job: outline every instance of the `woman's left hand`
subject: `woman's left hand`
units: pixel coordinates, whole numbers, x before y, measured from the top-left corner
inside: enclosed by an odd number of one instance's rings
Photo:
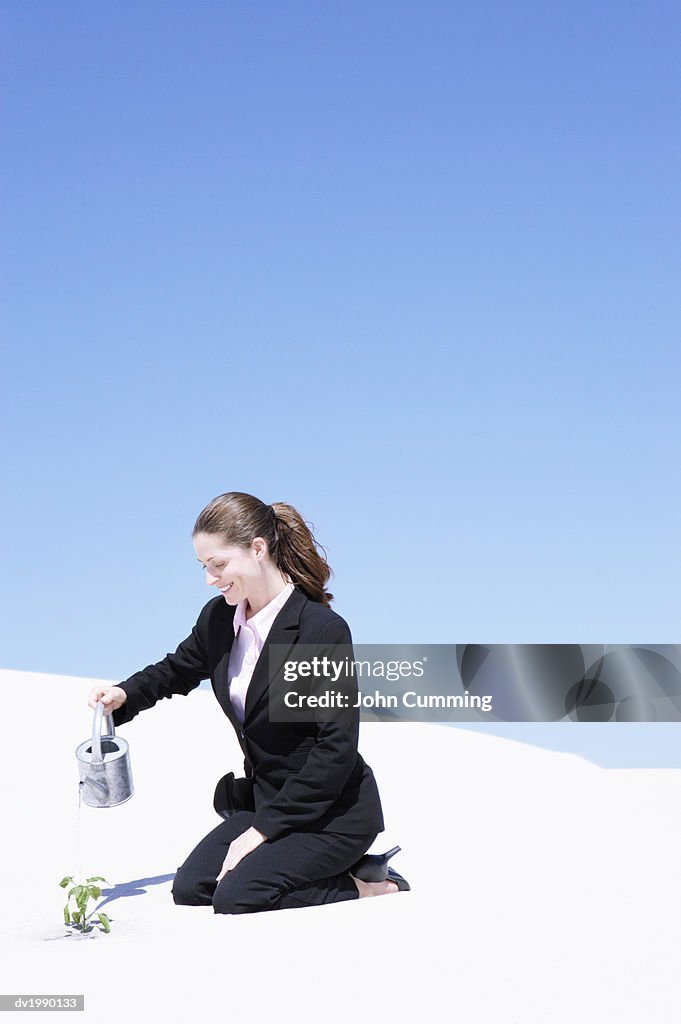
[[[231,842],[220,872],[216,880],[218,883],[225,876],[227,872],[234,869],[243,858],[263,843],[267,841],[267,837],[253,827],[250,827]]]

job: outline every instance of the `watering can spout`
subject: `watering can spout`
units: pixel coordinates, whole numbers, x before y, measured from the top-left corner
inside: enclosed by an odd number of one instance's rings
[[[87,775],[81,784],[82,785],[88,785],[100,794],[103,799],[108,799],[110,792],[109,787],[105,781],[98,781]]]

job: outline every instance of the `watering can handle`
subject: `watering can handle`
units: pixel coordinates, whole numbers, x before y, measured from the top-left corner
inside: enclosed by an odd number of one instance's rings
[[[97,704],[94,715],[92,743],[92,750],[91,763],[97,762],[101,763],[103,760],[101,746],[101,728],[102,718],[105,717],[106,727],[104,738],[111,738],[115,736],[115,730],[112,715],[104,716],[104,705],[100,699]]]

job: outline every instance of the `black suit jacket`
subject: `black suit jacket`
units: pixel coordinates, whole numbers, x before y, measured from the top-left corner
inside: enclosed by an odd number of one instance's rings
[[[281,683],[284,661],[295,644],[317,644],[321,655],[328,645],[353,643],[346,620],[325,605],[309,600],[297,586],[274,620],[248,688],[243,726],[236,716],[228,692],[228,661],[234,637],[233,622],[235,607],[229,606],[221,595],[205,604],[189,637],[161,661],[138,672],[119,684],[129,694],[126,703],[112,715],[116,726],[123,725],[164,697],[188,693],[209,677],[217,699],[234,728],[244,754],[245,775],[252,779],[255,811],[253,826],[272,840],[292,831],[331,831],[351,835],[366,835],[385,831],[381,803],[373,772],[358,752],[359,709],[346,709],[334,722],[278,723],[269,721],[269,644],[288,645],[278,674],[272,674],[272,687]]]

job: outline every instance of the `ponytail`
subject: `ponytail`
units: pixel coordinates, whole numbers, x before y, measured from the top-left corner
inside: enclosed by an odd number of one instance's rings
[[[333,595],[325,589],[331,574],[331,570],[324,556],[319,553],[321,546],[315,539],[311,529],[297,510],[290,505],[279,502],[272,506],[275,519],[276,541],[275,548],[277,565],[284,572],[313,600],[328,606],[333,599]]]

